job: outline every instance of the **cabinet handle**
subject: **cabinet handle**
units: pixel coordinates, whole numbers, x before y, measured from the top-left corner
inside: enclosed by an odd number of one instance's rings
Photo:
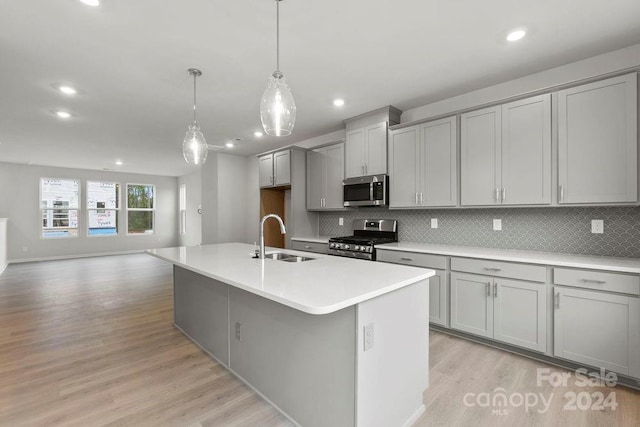
[[[564,201],[564,188],[563,184],[560,184],[559,188],[560,194],[560,198],[559,196],[560,201]]]
[[[305,245],[304,248],[307,249],[311,249],[312,247],[308,245]]]
[[[491,284],[492,283],[488,282],[486,283],[487,295],[489,298],[491,295]]]
[[[363,165],[362,163],[361,168],[362,175],[365,175],[365,171],[364,173],[365,169],[364,164]]]
[[[400,259],[404,261],[414,261],[414,259],[413,258],[405,257],[401,257]]]
[[[493,267],[484,267],[484,270],[496,272],[502,271],[502,269]]]
[[[557,293],[555,293],[554,303],[554,307],[557,309],[561,308],[560,307],[560,295],[558,291]]]
[[[502,188],[502,203],[504,203],[506,199],[506,188]]]
[[[415,196],[415,205],[418,205],[418,194],[416,191]]]
[[[368,171],[368,166],[366,163],[364,166],[365,175],[367,175]]]
[[[589,283],[599,284],[601,285],[606,284],[606,281],[597,280],[589,279],[581,279],[582,282]]]
[[[423,194],[421,191],[420,196],[420,205],[424,204],[423,203]]]
[[[497,298],[498,292],[497,282],[495,283],[494,284],[494,298]]]
[[[495,189],[495,202],[498,203],[500,202],[500,190],[497,186]]]

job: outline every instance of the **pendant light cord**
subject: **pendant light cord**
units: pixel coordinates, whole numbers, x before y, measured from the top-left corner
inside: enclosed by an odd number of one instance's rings
[[[195,73],[193,74],[194,80],[194,108],[193,106],[194,112],[194,123],[197,123],[196,116],[197,118],[196,111],[196,79],[197,77]]]
[[[276,21],[277,25],[276,38],[276,61],[277,59],[276,66],[276,71],[280,72],[279,61],[280,50],[279,47],[279,4],[281,0],[276,0],[277,8],[276,7],[277,13]]]

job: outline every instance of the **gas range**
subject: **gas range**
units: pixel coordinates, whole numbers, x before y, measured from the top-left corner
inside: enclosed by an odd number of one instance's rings
[[[396,220],[379,219],[379,220],[358,219],[353,222],[354,235],[341,237],[330,238],[328,253],[333,255],[372,260],[376,260],[376,254],[375,245],[387,243],[397,242],[398,233]]]

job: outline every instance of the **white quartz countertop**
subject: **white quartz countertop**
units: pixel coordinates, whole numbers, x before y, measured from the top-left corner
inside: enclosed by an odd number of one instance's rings
[[[428,278],[435,274],[434,270],[319,254],[287,250],[268,248],[267,253],[278,251],[314,257],[314,260],[298,263],[292,263],[269,259],[264,260],[251,258],[254,249],[253,245],[238,243],[154,249],[146,251],[150,254],[184,268],[230,285],[310,314],[325,314],[334,312],[387,293]]]
[[[326,236],[298,236],[296,237],[292,237],[291,240],[294,241],[312,242],[315,243],[328,243],[330,237]]]
[[[439,255],[474,258],[545,265],[578,268],[605,270],[628,273],[640,274],[640,259],[634,258],[622,258],[589,256],[528,251],[510,250],[430,244],[401,242],[381,245],[376,245],[376,249],[385,250],[406,251]]]

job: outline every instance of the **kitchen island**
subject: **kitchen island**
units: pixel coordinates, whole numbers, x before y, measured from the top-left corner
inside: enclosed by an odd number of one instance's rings
[[[185,334],[299,426],[391,426],[411,425],[424,410],[422,395],[428,385],[428,278],[435,274],[432,270],[293,251],[287,253],[311,256],[313,260],[293,263],[279,260],[251,258],[254,246],[238,243],[156,249],[147,252],[174,264],[174,324]]]

